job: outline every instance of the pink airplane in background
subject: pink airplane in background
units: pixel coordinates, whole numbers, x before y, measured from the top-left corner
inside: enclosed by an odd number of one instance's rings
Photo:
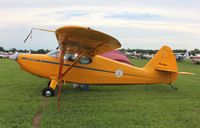
[[[119,51],[116,50],[112,50],[112,51],[102,54],[101,55],[101,56],[114,60],[124,63],[132,65],[132,64],[126,56]]]

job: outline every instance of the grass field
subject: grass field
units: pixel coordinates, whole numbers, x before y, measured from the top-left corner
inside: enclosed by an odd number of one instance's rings
[[[44,108],[43,103],[45,98],[41,96],[41,90],[47,86],[48,80],[39,78],[22,71],[16,62],[4,59],[0,59],[0,128],[20,127],[32,127],[32,121],[38,110],[43,109],[41,115],[41,122],[40,127],[51,128],[95,128],[141,128],[145,127],[152,128],[195,128],[200,127],[200,65],[194,65],[188,62],[179,63],[179,71],[187,71],[194,72],[196,76],[180,76],[174,86],[178,87],[178,91],[174,91],[167,85],[154,85],[146,86],[142,85],[130,86],[114,86],[116,87],[108,86],[92,86],[88,92],[83,92],[73,88],[69,85],[64,85],[61,100],[61,111],[57,112],[57,98],[55,97],[46,99],[47,104]],[[144,60],[134,60],[134,64],[141,67],[147,62]]]

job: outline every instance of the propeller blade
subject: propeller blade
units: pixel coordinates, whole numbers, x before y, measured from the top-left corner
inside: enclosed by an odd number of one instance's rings
[[[49,32],[56,32],[53,30],[44,29],[36,28],[32,28],[30,32],[26,38],[25,37],[24,43],[27,41],[30,36],[31,36],[32,39],[32,32],[34,29],[37,30]]]
[[[32,36],[32,28],[31,30],[27,37],[25,38],[24,43],[25,43],[30,36],[31,34]]]
[[[44,29],[38,28],[31,28],[33,29],[42,31],[51,32],[56,32],[53,30]]]

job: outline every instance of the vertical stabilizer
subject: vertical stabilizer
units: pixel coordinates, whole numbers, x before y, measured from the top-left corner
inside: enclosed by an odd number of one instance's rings
[[[159,71],[173,72],[176,73],[178,72],[178,70],[175,56],[174,56],[173,52],[170,47],[166,46],[163,46],[155,55],[145,66],[146,67],[151,67]]]

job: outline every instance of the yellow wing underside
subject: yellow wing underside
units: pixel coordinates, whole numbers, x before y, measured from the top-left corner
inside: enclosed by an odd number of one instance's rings
[[[104,53],[118,48],[122,46],[121,45],[119,41],[113,37],[104,33],[88,28],[84,27],[72,26],[66,26],[64,27],[58,28],[55,32],[60,48],[69,52],[77,53],[84,52],[84,54],[92,56],[96,56],[95,55]]]

